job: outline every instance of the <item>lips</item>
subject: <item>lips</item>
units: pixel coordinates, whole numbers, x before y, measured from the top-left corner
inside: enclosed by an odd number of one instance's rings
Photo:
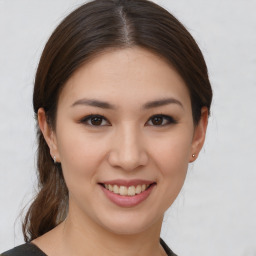
[[[129,181],[121,180],[114,180],[112,181],[105,181],[98,184],[102,186],[101,187],[104,193],[110,201],[121,207],[132,207],[137,205],[141,203],[148,198],[156,184],[157,183],[153,181],[139,180],[133,180]]]
[[[143,185],[132,186],[126,187],[128,186],[118,186],[117,184],[113,185],[109,184],[104,184],[104,187],[110,191],[116,194],[118,194],[124,196],[136,196],[134,195],[139,194],[145,191],[150,185],[142,184]]]

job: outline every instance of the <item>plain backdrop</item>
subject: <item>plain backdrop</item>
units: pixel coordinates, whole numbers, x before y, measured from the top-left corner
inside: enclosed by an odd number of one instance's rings
[[[256,170],[255,166],[256,142],[256,0],[161,0],[156,2],[165,7],[181,21],[194,36],[205,56],[214,93],[213,103],[206,144],[197,161],[190,166],[184,188],[174,204],[166,214],[162,232],[162,236],[169,246],[180,256],[256,256]],[[24,242],[21,233],[21,225],[19,216],[21,209],[29,203],[36,187],[35,164],[36,145],[32,104],[32,95],[34,75],[43,46],[56,25],[71,11],[85,1],[71,0],[0,0],[0,215],[0,252]]]

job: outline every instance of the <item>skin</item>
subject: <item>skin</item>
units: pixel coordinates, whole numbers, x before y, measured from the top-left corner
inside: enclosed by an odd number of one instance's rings
[[[50,152],[62,166],[64,176],[69,192],[69,211],[66,221],[33,242],[49,255],[122,255],[126,256],[145,255],[166,255],[159,243],[160,232],[164,213],[173,203],[180,191],[185,180],[188,164],[196,159],[204,143],[208,117],[208,112],[206,108],[202,108],[200,122],[196,127],[193,122],[190,97],[188,90],[183,80],[173,68],[158,56],[144,49],[137,47],[124,49],[112,50],[97,56],[77,70],[68,81],[60,95],[58,103],[56,126],[54,130],[47,124],[44,110],[39,108],[38,115],[39,125],[49,146]],[[148,180],[157,182],[148,198],[138,205],[131,207],[121,207],[116,205],[107,198],[98,183],[115,179],[121,179],[125,180],[138,179]],[[108,109],[97,106],[92,106],[76,102],[82,99],[90,99],[103,101],[113,105],[114,109]],[[105,117],[99,125],[92,125],[91,119],[85,121],[85,117],[92,114],[97,114]],[[170,103],[159,106],[144,107],[147,103],[164,99],[172,99]],[[160,124],[153,121],[152,116],[160,114],[172,117],[171,122],[167,118],[160,119]]]

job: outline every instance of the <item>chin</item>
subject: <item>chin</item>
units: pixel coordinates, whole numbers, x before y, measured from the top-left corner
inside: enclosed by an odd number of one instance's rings
[[[146,231],[156,226],[161,225],[163,217],[163,215],[159,216],[154,216],[145,214],[141,214],[135,211],[131,213],[121,214],[117,214],[110,216],[105,216],[104,220],[101,220],[101,223],[98,223],[102,226],[107,230],[114,234],[121,235],[135,235]]]

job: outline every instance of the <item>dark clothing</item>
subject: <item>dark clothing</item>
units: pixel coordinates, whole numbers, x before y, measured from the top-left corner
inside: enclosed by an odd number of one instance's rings
[[[28,243],[21,245],[14,248],[1,254],[1,256],[47,256],[44,252],[40,250],[37,246],[31,243]],[[173,253],[170,249],[161,238],[160,241],[160,242],[165,251],[168,256],[177,256],[177,255]]]
[[[160,238],[160,243],[164,249],[167,255],[170,256],[176,256],[178,255],[174,254],[164,241],[161,239]]]
[[[35,245],[31,243],[27,243],[16,247],[1,254],[1,256],[46,256],[46,254],[42,251]]]

